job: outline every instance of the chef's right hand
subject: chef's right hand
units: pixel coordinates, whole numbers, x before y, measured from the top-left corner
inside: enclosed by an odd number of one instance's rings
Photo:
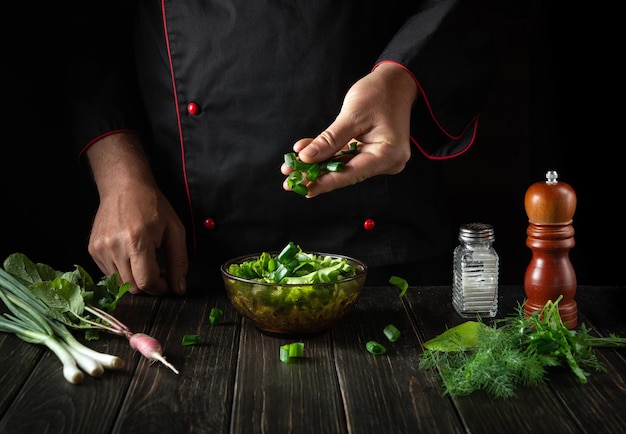
[[[347,161],[342,171],[326,173],[315,181],[307,183],[309,198],[360,182],[372,177],[383,174],[393,175],[402,172],[411,155],[410,126],[410,117],[413,104],[420,94],[415,80],[409,72],[401,66],[392,62],[384,62],[352,86],[347,93],[339,114],[332,124],[316,137],[300,139],[294,144],[293,149],[304,162],[309,163],[325,161],[340,151],[347,148],[351,142],[358,141],[359,152]],[[288,176],[292,169],[283,164],[280,172]],[[286,178],[283,183],[283,188],[289,191],[289,184]]]

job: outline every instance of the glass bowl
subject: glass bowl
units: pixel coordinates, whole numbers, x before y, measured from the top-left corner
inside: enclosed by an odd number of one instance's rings
[[[328,331],[338,324],[354,306],[360,297],[367,274],[367,266],[362,261],[345,256],[314,252],[310,252],[316,255],[345,259],[355,268],[356,274],[341,280],[311,284],[284,284],[261,282],[232,275],[227,271],[231,264],[238,264],[260,258],[260,253],[238,257],[225,262],[220,268],[227,294],[235,309],[260,331],[271,335],[295,337],[307,337]],[[275,257],[277,253],[272,251],[271,255]]]

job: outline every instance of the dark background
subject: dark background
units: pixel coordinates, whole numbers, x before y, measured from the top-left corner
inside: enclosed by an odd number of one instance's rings
[[[529,185],[545,179],[546,170],[558,170],[560,181],[570,184],[576,190],[578,203],[573,222],[576,244],[569,254],[580,285],[622,285],[626,283],[621,270],[626,259],[623,247],[626,243],[620,210],[624,187],[618,156],[619,115],[618,98],[616,55],[606,55],[614,38],[607,22],[607,12],[590,10],[564,11],[554,1],[482,0],[497,38],[502,61],[502,68],[481,119],[478,141],[467,154],[445,163],[448,195],[453,224],[450,230],[456,236],[460,223],[476,221],[494,224],[496,234],[495,246],[501,258],[501,284],[522,284],[531,253],[525,244],[528,221],[524,207],[524,195]],[[81,36],[68,34],[64,22],[72,16],[57,6],[40,6],[36,13],[28,6],[12,6],[5,16],[5,20],[19,20],[21,31],[4,35],[6,43],[3,65],[5,82],[0,179],[3,197],[0,207],[0,259],[18,250],[35,260],[66,271],[78,263],[96,276],[100,275],[86,252],[89,229],[97,200],[90,177],[68,148],[66,125],[61,115],[64,108],[64,69],[71,38]]]

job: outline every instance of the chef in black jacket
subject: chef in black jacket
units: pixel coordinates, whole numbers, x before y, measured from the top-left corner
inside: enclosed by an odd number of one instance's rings
[[[103,274],[117,273],[132,285],[131,293],[182,294],[190,287],[218,285],[219,264],[232,257],[255,252],[279,250],[291,240],[306,250],[355,256],[370,265],[369,283],[381,283],[396,273],[413,284],[428,283],[436,264],[449,268],[452,242],[443,197],[440,160],[463,154],[475,140],[481,108],[496,72],[491,39],[470,1],[454,0],[433,1],[323,0],[313,1],[117,0],[82,6],[75,12],[70,70],[73,143],[78,157],[89,164],[100,198],[87,248]],[[287,190],[284,154],[295,151],[304,162],[324,161],[356,140],[359,149],[341,172],[323,175],[310,185],[307,198]]]

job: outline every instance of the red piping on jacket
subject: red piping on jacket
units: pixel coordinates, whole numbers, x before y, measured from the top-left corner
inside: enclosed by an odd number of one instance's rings
[[[425,151],[419,144],[415,138],[410,137],[411,142],[421,151],[423,155],[432,160],[444,160],[454,158],[466,152],[473,144],[477,134],[478,120],[481,114],[477,114],[468,124],[459,135],[456,136],[449,133],[438,121],[432,109],[428,99],[419,81],[411,71],[403,65],[397,62],[389,60],[384,60],[375,65],[372,69],[372,71],[382,64],[385,63],[392,63],[399,66],[409,73],[414,80],[419,89],[420,92],[433,121],[444,135],[454,140],[460,139],[473,124],[473,131],[471,140],[463,150],[455,154],[442,157],[432,155]]]
[[[96,137],[90,141],[79,151],[78,155],[78,159],[80,159],[91,145],[103,138],[117,133],[131,133],[141,135],[141,133],[139,130],[131,129],[120,129],[116,130],[109,131]]]
[[[188,181],[186,170],[185,152],[179,105],[174,72],[166,19],[165,0],[161,0],[162,17],[165,41],[167,49],[167,54],[170,67],[171,79],[175,105],[179,135],[179,139],[181,155],[181,162],[183,175],[190,213],[193,245],[193,251],[196,252],[196,231],[192,204]]]

